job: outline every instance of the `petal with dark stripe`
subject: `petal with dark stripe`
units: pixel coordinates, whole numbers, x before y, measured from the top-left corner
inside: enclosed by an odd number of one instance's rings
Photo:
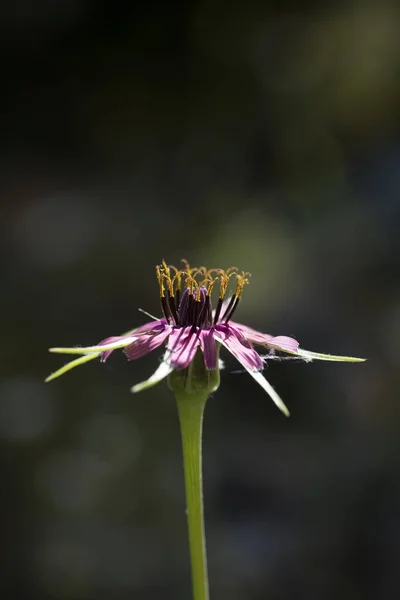
[[[239,331],[230,325],[217,325],[215,328],[215,332],[214,336],[216,340],[221,342],[237,359],[246,369],[255,371],[256,370],[262,370],[263,366],[262,359],[252,346]]]
[[[207,369],[212,370],[216,369],[217,363],[217,357],[216,342],[214,338],[214,331],[215,330],[211,329],[200,331],[200,346],[203,354],[204,360],[205,365]]]
[[[199,345],[199,330],[197,327],[194,332],[192,327],[185,327],[187,328],[177,329],[172,332],[169,339],[168,348],[171,352],[170,359],[170,364],[178,370],[185,369],[193,360]]]
[[[151,352],[160,346],[166,339],[170,334],[170,329],[167,325],[162,332],[154,334],[154,333],[143,334],[131,344],[124,349],[124,352],[128,359],[129,360],[135,360],[144,356]]]

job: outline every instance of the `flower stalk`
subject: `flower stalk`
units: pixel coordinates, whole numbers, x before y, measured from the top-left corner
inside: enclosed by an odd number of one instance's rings
[[[177,404],[181,432],[188,526],[190,557],[192,576],[193,600],[209,600],[209,592],[204,517],[202,474],[202,427],[204,410],[208,396],[219,387],[219,372],[218,368],[211,374],[205,367],[204,360],[201,352],[197,352],[193,361],[185,371],[175,371],[169,375],[168,382],[170,389],[174,392]]]
[[[206,395],[199,393],[188,397],[183,393],[176,396],[181,432],[186,498],[188,530],[189,534],[190,559],[192,574],[193,600],[209,600],[209,593],[204,518],[202,476],[202,426],[204,409],[207,399]]]

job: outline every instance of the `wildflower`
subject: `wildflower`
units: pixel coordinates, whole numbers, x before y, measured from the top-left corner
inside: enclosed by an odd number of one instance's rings
[[[163,261],[156,270],[163,316],[123,335],[108,337],[95,346],[67,348],[51,348],[50,352],[83,355],[49,376],[45,381],[49,381],[77,366],[100,356],[101,362],[105,362],[114,350],[122,349],[129,360],[135,360],[166,344],[166,349],[160,365],[149,379],[133,386],[132,391],[137,392],[154,385],[175,371],[183,371],[192,363],[197,353],[201,351],[205,368],[209,373],[219,369],[218,353],[221,345],[225,347],[268,394],[280,410],[288,417],[289,411],[275,390],[262,374],[265,358],[255,350],[254,345],[269,349],[272,353],[279,351],[309,362],[315,359],[333,361],[362,362],[359,358],[328,355],[302,350],[295,338],[284,336],[275,336],[257,331],[245,325],[233,321],[232,318],[241,299],[244,287],[249,283],[249,273],[238,271],[236,267],[225,270],[220,269],[192,268],[184,260],[185,266],[182,270],[168,265]],[[227,296],[228,284],[232,278],[236,284],[232,296]],[[215,310],[213,310],[211,297],[214,289],[219,291]]]

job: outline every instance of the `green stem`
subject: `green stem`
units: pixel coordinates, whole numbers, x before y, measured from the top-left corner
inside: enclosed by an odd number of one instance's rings
[[[194,600],[208,600],[209,596],[203,508],[202,471],[202,459],[201,455],[203,414],[208,394],[203,392],[189,393],[182,392],[176,394],[181,430],[186,496],[191,565],[192,571],[193,595]]]

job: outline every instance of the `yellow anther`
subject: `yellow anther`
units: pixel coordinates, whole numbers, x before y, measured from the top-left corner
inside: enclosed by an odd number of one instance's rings
[[[181,271],[176,270],[176,272],[172,280],[172,282],[173,286],[176,291],[180,290],[181,286]],[[172,268],[176,269],[175,267]]]
[[[160,290],[160,296],[161,298],[165,297],[164,278],[164,274],[162,271],[160,266],[157,266],[156,269],[156,273],[159,286]]]
[[[223,299],[226,293],[227,289],[230,279],[233,275],[237,277],[237,273],[233,272],[227,273],[227,271],[220,270],[220,275],[220,296],[219,294],[220,299]]]
[[[170,296],[174,297],[174,292],[173,281],[169,275],[164,274],[164,278],[166,281],[166,283]]]
[[[181,259],[181,261],[185,266],[185,272],[189,274],[191,273],[191,270],[189,262],[185,259]]]
[[[235,296],[240,297],[244,287],[248,282],[249,273],[245,272],[239,273],[237,267],[233,266],[225,270],[217,268],[208,269],[204,266],[196,267],[190,267],[189,263],[186,259],[182,259],[185,268],[179,269],[173,265],[168,265],[164,259],[161,264],[156,267],[157,278],[159,285],[161,298],[165,297],[165,290],[168,289],[169,294],[172,298],[181,288],[182,281],[183,279],[190,293],[195,296],[196,301],[200,301],[201,297],[201,288],[205,289],[207,296],[211,296],[214,286],[218,281],[220,286],[219,293],[219,298],[223,299],[226,294],[230,279],[234,276],[237,280],[235,292]]]
[[[194,288],[197,284],[195,279],[190,275],[189,274],[185,281],[186,287],[189,288],[189,293],[193,296]]]
[[[219,280],[217,276],[216,278],[212,279],[205,280],[205,282],[208,282],[209,284],[207,288],[207,296],[211,296],[212,291],[215,284],[218,280]]]
[[[229,281],[229,277],[226,273],[226,272],[221,270],[219,278],[220,284],[220,290],[219,299],[223,299],[226,293],[227,288]]]
[[[237,278],[237,284],[235,292],[235,297],[240,298],[243,292],[244,285],[248,284],[249,282],[248,276],[250,276],[250,273],[246,272],[242,272],[241,276],[240,274],[235,274]]]
[[[165,260],[163,258],[162,263],[163,269],[166,276],[170,277],[170,269]]]
[[[211,278],[212,274],[215,273],[219,274],[221,271],[221,269],[219,268],[211,268],[206,272],[206,276],[210,278]]]
[[[200,270],[202,269],[196,268],[192,268],[191,271],[191,275],[195,280],[197,284],[196,276],[197,278],[200,274],[200,276],[204,276],[204,273]]]

